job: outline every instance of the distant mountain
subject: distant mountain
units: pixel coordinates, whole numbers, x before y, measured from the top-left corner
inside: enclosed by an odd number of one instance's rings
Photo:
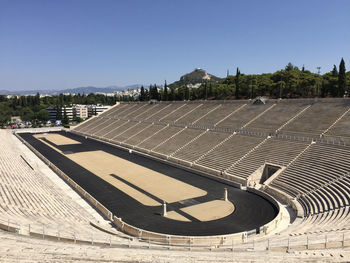
[[[16,95],[27,95],[39,93],[42,94],[54,95],[58,95],[62,93],[73,93],[77,94],[78,93],[82,94],[97,93],[109,93],[131,89],[137,89],[141,87],[141,84],[133,84],[135,85],[130,85],[122,87],[118,86],[110,86],[102,88],[95,87],[91,86],[85,87],[81,87],[69,89],[57,90],[22,90],[14,91],[4,90],[0,90],[0,94],[7,95],[7,94]]]
[[[196,68],[195,70],[191,72],[180,77],[180,80],[173,83],[168,86],[173,87],[178,87],[186,85],[189,86],[195,86],[204,82],[217,82],[221,80],[220,78],[208,73],[204,70],[199,68]]]
[[[97,87],[91,86],[74,88],[70,89],[54,90],[50,89],[46,90],[20,90],[16,91],[4,90],[0,90],[0,94],[5,95],[30,95],[38,93],[43,94],[54,95],[58,95],[62,93],[86,94],[93,93],[111,93],[119,91],[138,89],[143,85],[139,84],[133,84],[135,85],[121,86],[117,86]],[[201,83],[206,82],[210,82],[215,83],[220,81],[220,78],[208,73],[204,69],[196,68],[191,72],[180,77],[180,80],[173,83],[168,86],[174,88],[186,85],[187,86],[193,88],[199,87]],[[147,84],[143,87],[147,88]]]
[[[111,93],[117,91],[119,91],[124,89],[123,87],[113,86],[112,86],[101,88],[90,86],[86,87],[79,87],[77,88],[60,90],[58,91],[54,94],[52,95],[57,95],[61,93],[73,93],[77,94],[78,93],[82,94],[97,93]]]

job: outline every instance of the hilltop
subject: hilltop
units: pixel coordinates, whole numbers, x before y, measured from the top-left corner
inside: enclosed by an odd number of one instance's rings
[[[201,83],[206,82],[218,83],[222,79],[206,72],[205,70],[198,68],[196,68],[191,72],[184,75],[180,77],[180,80],[173,83],[168,86],[170,87],[174,87],[174,88],[183,86],[194,87],[199,87]]]

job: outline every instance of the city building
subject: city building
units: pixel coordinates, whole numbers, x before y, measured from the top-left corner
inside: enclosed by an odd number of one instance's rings
[[[100,105],[89,105],[88,108],[88,117],[90,117],[94,115],[96,115],[103,112],[104,111],[110,108],[112,106]]]
[[[58,112],[57,108],[53,107],[46,108],[49,114],[49,119],[52,120],[62,119],[64,115],[64,111],[66,111],[66,114],[69,120],[72,120],[74,115],[73,113],[75,112],[75,107],[63,107],[59,110],[61,110],[61,118],[57,118],[57,114]]]
[[[89,117],[88,112],[88,106],[86,105],[76,105],[75,108],[76,113],[76,117],[78,117],[84,120]]]
[[[96,114],[102,113],[104,111],[110,108],[112,106],[98,105],[74,105],[70,107],[62,107],[61,110],[61,116],[59,119],[57,116],[57,112],[58,112],[56,107],[50,107],[46,109],[48,111],[49,115],[49,119],[52,120],[62,119],[64,115],[64,110],[66,110],[66,114],[69,120],[73,120],[75,116],[76,117],[80,117],[82,119],[86,119]]]

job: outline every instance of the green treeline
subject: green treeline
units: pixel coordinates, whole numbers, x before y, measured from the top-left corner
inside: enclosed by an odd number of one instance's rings
[[[51,107],[59,109],[75,104],[83,104],[94,105],[98,104],[109,105],[114,105],[118,99],[117,97],[106,96],[101,94],[95,94],[83,95],[79,94],[75,95],[65,95],[61,94],[57,96],[50,96],[40,97],[39,93],[34,96],[24,96],[8,98],[4,96],[0,96],[0,124],[5,124],[9,122],[12,116],[20,116],[23,121],[29,121],[33,122],[38,121],[46,121],[50,118],[46,109],[46,108]]]
[[[346,73],[344,60],[342,59],[339,66],[334,65],[332,71],[321,75],[311,72],[303,67],[300,69],[290,63],[282,70],[271,73],[248,75],[240,72],[238,67],[234,76],[230,75],[220,81],[210,82],[204,82],[197,88],[188,88],[187,85],[179,86],[169,85],[165,84],[163,89],[157,89],[157,85],[151,85],[148,90],[142,87],[140,98],[141,101],[146,101],[152,99],[170,101],[174,100],[223,99],[245,99],[254,98],[258,96],[266,96],[272,98],[301,98],[324,97],[342,97],[347,96],[350,89],[350,71]]]

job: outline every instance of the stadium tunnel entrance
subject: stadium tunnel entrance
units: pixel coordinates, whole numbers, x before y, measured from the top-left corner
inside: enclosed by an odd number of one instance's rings
[[[247,186],[257,188],[255,189],[260,189],[263,185],[267,185],[271,182],[278,176],[286,169],[286,166],[276,164],[267,162],[265,162],[265,164],[260,167],[252,174],[247,178]]]

